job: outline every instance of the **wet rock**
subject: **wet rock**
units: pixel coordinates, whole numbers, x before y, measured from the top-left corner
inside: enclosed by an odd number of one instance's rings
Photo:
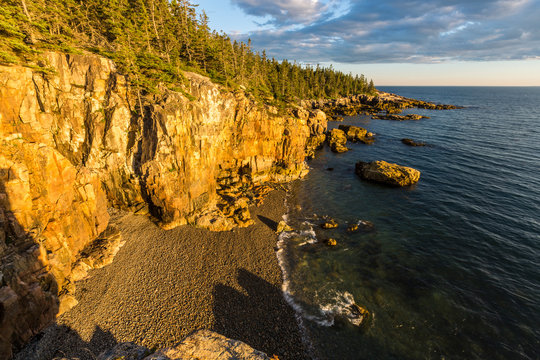
[[[341,153],[345,152],[349,150],[346,146],[347,138],[343,130],[337,129],[332,129],[327,135],[326,139],[332,151],[337,153]]]
[[[286,222],[282,220],[278,223],[276,232],[279,234],[280,233],[284,232],[288,232],[293,231],[293,228],[289,226]]]
[[[369,311],[363,307],[358,305],[359,304],[353,304],[349,306],[349,310],[352,316],[352,317],[356,318],[354,322],[355,324],[360,325],[367,319],[370,315]]]
[[[368,180],[393,186],[408,186],[417,183],[420,177],[420,171],[412,168],[382,161],[375,161],[368,163],[359,161],[356,165],[356,173],[362,178]]]
[[[351,233],[353,232],[357,232],[359,229],[359,225],[357,224],[350,224],[347,228],[347,232]]]
[[[333,219],[329,219],[329,220],[321,224],[321,227],[324,229],[329,229],[336,228],[338,227],[338,223]]]
[[[417,142],[409,138],[405,138],[401,139],[401,142],[406,145],[411,146],[417,147],[418,146],[426,146],[426,143],[422,142]]]
[[[328,238],[330,239],[326,239],[324,243],[325,243],[325,245],[332,247],[337,246],[337,240],[333,238]]]
[[[365,220],[361,220],[360,219],[359,224],[360,229],[367,232],[368,231],[373,231],[375,228],[375,226],[373,222]]]

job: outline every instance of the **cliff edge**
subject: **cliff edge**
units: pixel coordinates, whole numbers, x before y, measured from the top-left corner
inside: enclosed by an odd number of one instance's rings
[[[250,225],[249,205],[260,200],[272,183],[290,181],[306,174],[305,159],[323,140],[327,120],[322,112],[297,109],[281,114],[274,108],[260,104],[243,91],[229,91],[196,74],[185,73],[186,85],[182,93],[164,89],[151,97],[137,97],[111,60],[92,54],[72,55],[51,52],[43,55],[53,72],[46,74],[21,66],[0,66],[0,355],[7,358],[58,314],[73,305],[74,282],[84,277],[87,270],[98,265],[89,257],[98,237],[107,244],[109,216],[108,208],[117,208],[139,213],[148,213],[165,228],[188,223],[218,231]],[[111,246],[121,246],[117,238]]]

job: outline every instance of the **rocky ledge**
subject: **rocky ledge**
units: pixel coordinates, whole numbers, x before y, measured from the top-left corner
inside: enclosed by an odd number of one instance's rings
[[[393,186],[406,186],[414,184],[418,182],[421,174],[419,170],[383,161],[364,162],[360,161],[356,163],[356,173],[362,178],[368,180]]]
[[[372,119],[387,120],[399,121],[416,120],[425,119],[429,119],[429,117],[416,114],[399,115],[391,114],[381,114],[377,115],[372,115]]]

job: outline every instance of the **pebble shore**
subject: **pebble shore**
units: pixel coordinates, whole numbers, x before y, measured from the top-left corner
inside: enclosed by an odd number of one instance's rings
[[[111,348],[117,343],[129,341],[151,348],[172,346],[197,329],[210,329],[230,338],[240,340],[269,355],[277,355],[281,360],[306,358],[294,311],[285,301],[281,292],[281,273],[275,254],[277,238],[275,230],[285,211],[284,202],[285,192],[274,191],[266,197],[263,205],[251,209],[255,224],[247,228],[217,233],[189,226],[184,226],[169,230],[162,230],[144,216],[125,214],[117,215],[114,220],[126,242],[110,266],[90,272],[91,277],[78,283],[76,297],[80,304],[63,315],[17,355],[15,359],[28,359],[45,360],[63,357],[93,360],[101,352]]]

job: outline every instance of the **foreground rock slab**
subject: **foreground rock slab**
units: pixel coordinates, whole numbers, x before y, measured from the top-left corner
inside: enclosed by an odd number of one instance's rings
[[[408,186],[417,183],[419,180],[421,173],[416,169],[382,161],[365,162],[359,161],[356,165],[356,173],[362,178],[368,180],[393,186]]]
[[[175,346],[159,350],[148,356],[151,351],[149,349],[130,343],[120,343],[111,350],[100,355],[97,360],[114,360],[118,359],[141,360],[183,360],[194,359],[217,360],[271,360],[267,355],[254,349],[248,345],[240,341],[230,339],[209,330],[199,330]]]

